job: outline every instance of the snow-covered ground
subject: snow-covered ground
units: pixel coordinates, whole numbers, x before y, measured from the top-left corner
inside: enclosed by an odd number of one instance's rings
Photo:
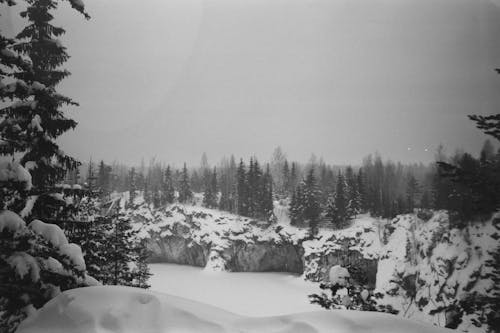
[[[375,333],[419,333],[450,332],[446,330],[387,314],[371,312],[347,311],[320,311],[262,318],[241,316],[212,306],[178,297],[134,288],[105,286],[107,287],[91,287],[69,290],[48,302],[43,308],[21,324],[17,333],[107,333],[115,332],[130,333],[205,332],[289,332],[306,333],[325,332],[348,333],[368,332]],[[245,302],[243,297],[239,302]]]
[[[271,316],[288,314],[298,312],[314,311],[320,309],[317,305],[310,304],[307,296],[312,293],[316,293],[320,291],[318,284],[303,280],[300,276],[286,273],[267,273],[215,272],[196,267],[171,264],[151,264],[150,268],[153,275],[150,280],[152,290],[186,298],[205,303],[242,315],[255,316]]]

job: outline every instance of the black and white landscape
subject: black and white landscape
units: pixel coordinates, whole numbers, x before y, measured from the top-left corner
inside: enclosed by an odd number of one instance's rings
[[[500,41],[500,2],[491,0],[0,0],[0,333],[275,332],[500,332]]]

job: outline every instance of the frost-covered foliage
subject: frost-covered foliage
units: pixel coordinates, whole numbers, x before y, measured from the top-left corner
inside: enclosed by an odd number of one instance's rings
[[[110,201],[108,208],[101,207],[100,199],[95,196],[84,196],[78,206],[82,221],[71,223],[65,230],[70,239],[81,246],[89,274],[99,281],[104,284],[123,285],[145,288],[149,287],[147,281],[150,275],[147,263],[149,256],[144,240],[138,236],[139,231],[133,228],[128,217],[118,209],[118,202],[114,200]]]
[[[80,248],[76,245],[68,242],[63,232],[58,226],[37,220],[33,221],[27,226],[23,219],[11,211],[1,211],[0,217],[0,332],[13,332],[20,322],[62,291],[73,288],[95,284],[95,280],[87,276],[85,263]]]
[[[27,21],[25,27],[14,38],[10,39],[0,35],[0,59],[2,65],[0,71],[0,101],[5,102],[0,110],[0,155],[17,158],[22,170],[18,167],[10,168],[17,174],[25,168],[29,169],[37,199],[29,201],[31,214],[38,218],[54,218],[53,213],[58,211],[61,203],[52,196],[50,188],[65,175],[66,171],[74,169],[79,163],[59,148],[55,138],[77,125],[75,121],[66,117],[62,109],[63,105],[78,105],[73,100],[56,92],[56,86],[71,73],[61,68],[69,57],[58,38],[65,33],[63,28],[52,25],[53,16],[52,11],[58,7],[60,1],[50,0],[39,1],[25,0],[23,5],[19,5],[20,16]],[[28,196],[18,193],[20,189],[10,175],[0,175],[3,190],[1,201],[3,208],[19,212],[24,211],[25,205],[19,201],[28,200]],[[87,17],[82,0],[69,0],[71,6]],[[1,1],[1,5],[16,6],[18,1]],[[29,190],[31,186],[25,186],[22,190]],[[2,171],[8,169],[0,165]]]
[[[395,218],[389,225],[392,232],[388,237],[388,241],[380,253],[377,276],[377,291],[386,295],[383,301],[397,309],[405,316],[433,322],[434,324],[474,332],[484,332],[486,328],[481,318],[491,312],[486,301],[480,308],[472,306],[474,303],[479,304],[481,298],[493,296],[494,281],[492,277],[492,268],[487,264],[496,245],[496,241],[493,237],[497,232],[492,222],[498,217],[483,223],[476,223],[463,229],[451,228],[448,214],[444,211],[436,213],[429,221],[422,221],[414,215],[405,215]]]
[[[329,277],[329,283],[320,283],[320,290],[330,290],[330,296],[324,293],[308,295],[311,303],[316,304],[326,309],[344,309],[366,311],[388,312],[389,313],[395,314],[399,313],[390,306],[378,305],[376,299],[384,296],[380,294],[374,295],[372,290],[365,284],[361,284],[357,281],[351,279],[351,275],[347,268],[337,265],[330,268]],[[353,272],[356,272],[356,267],[350,267]]]

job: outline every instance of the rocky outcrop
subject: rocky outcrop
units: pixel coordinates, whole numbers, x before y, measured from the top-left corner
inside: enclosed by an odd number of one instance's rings
[[[161,262],[172,263],[195,266],[204,267],[206,266],[209,252],[207,248],[200,245],[180,236],[169,236],[155,240],[151,240],[148,245],[149,248],[152,254],[150,261],[153,262]]]
[[[497,245],[500,216],[499,212],[490,221],[473,223],[463,228],[455,228],[450,224],[448,213],[441,211],[402,215],[390,220],[361,216],[345,228],[337,230],[323,228],[315,237],[309,237],[307,229],[291,226],[286,220],[270,225],[264,225],[249,218],[195,206],[176,205],[154,210],[145,205],[139,205],[129,212],[154,255],[152,261],[173,263],[204,267],[213,270],[225,270],[239,272],[260,272],[271,271],[297,273],[309,280],[319,282],[328,282],[330,268],[338,265],[349,269],[350,279],[366,285],[383,298],[376,301],[381,305],[389,305],[404,316],[432,322],[439,326],[456,327],[464,331],[470,330],[484,315],[480,307],[473,313],[464,307],[485,295],[490,295],[493,287],[492,272],[487,263]]]
[[[238,272],[263,272],[267,271],[284,272],[289,272],[303,274],[303,264],[302,260],[303,250],[300,246],[291,244],[278,244],[271,242],[246,243],[241,241],[237,241],[228,248],[223,251],[220,255],[225,259],[228,270]]]
[[[331,267],[338,265],[342,267],[355,267],[359,273],[356,275],[353,274],[352,279],[366,285],[371,288],[375,288],[378,264],[378,260],[364,258],[362,254],[358,251],[352,250],[338,250],[318,258],[318,269],[315,274],[311,274],[307,277],[313,281],[328,281],[329,272]]]

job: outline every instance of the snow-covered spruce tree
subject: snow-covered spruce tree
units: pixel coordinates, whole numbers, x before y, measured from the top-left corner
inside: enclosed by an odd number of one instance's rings
[[[56,92],[55,87],[71,73],[60,68],[69,57],[65,49],[57,38],[65,32],[63,28],[54,26],[50,23],[53,19],[51,12],[56,9],[60,1],[50,0],[26,0],[27,8],[20,13],[22,17],[28,19],[28,24],[16,37],[16,42],[13,47],[15,51],[29,58],[31,64],[30,68],[18,68],[13,75],[16,79],[21,80],[32,87],[32,95],[1,110],[4,120],[12,130],[2,130],[1,135],[3,140],[10,144],[10,150],[20,154],[20,163],[30,169],[35,190],[38,194],[37,199],[33,204],[32,213],[33,217],[55,217],[55,213],[60,211],[61,201],[51,195],[51,189],[55,183],[63,179],[67,171],[73,169],[78,166],[78,162],[63,152],[55,141],[57,137],[76,126],[76,122],[66,117],[61,109],[62,105],[78,105],[74,101]],[[89,17],[84,11],[83,4],[80,0],[70,0],[70,4],[78,11]]]
[[[214,167],[213,171],[205,185],[205,188],[203,198],[203,205],[206,207],[211,208],[215,208],[218,206],[218,202],[217,175],[216,168]]]
[[[312,294],[308,296],[312,304],[317,304],[323,308],[328,309],[344,309],[366,311],[370,311],[385,312],[395,314],[399,313],[390,306],[378,305],[376,299],[382,297],[381,295],[374,295],[372,290],[367,287],[364,275],[357,270],[355,266],[350,266],[346,268],[337,265],[330,268],[329,276],[329,283],[320,283],[320,290],[330,290],[330,296],[323,292],[320,294]]]
[[[410,213],[412,213],[415,207],[417,199],[417,195],[418,195],[420,191],[418,182],[416,179],[413,174],[409,174],[407,178],[406,194],[407,202],[407,206]]]
[[[247,175],[245,165],[241,158],[237,171],[237,195],[236,199],[237,201],[236,205],[238,214],[244,216],[248,216],[248,188]]]
[[[128,204],[131,208],[133,206],[136,195],[137,187],[137,175],[134,167],[132,167],[128,175],[128,187],[129,197]]]
[[[101,195],[104,197],[108,195],[111,191],[111,174],[112,170],[111,166],[105,164],[103,160],[101,160],[99,164],[98,169],[96,183],[97,188],[101,191]]]
[[[361,209],[360,196],[359,192],[357,179],[351,166],[348,166],[345,171],[345,175],[346,195],[348,203],[349,210],[350,216],[355,216],[360,213]]]
[[[358,171],[357,178],[356,176],[357,182],[358,196],[359,204],[359,208],[361,213],[365,213],[368,209],[367,204],[367,197],[366,178],[365,173],[364,173],[362,168],[361,167]]]
[[[68,242],[62,230],[54,224],[47,224],[39,220],[34,220],[28,226],[16,213],[9,211],[2,211],[0,215],[0,332],[14,332],[18,324],[27,316],[63,291],[68,289],[95,284],[95,281],[87,276],[85,263],[80,248],[76,245]]]
[[[303,205],[304,201],[304,184],[303,182],[298,185],[294,191],[293,191],[289,209],[289,213],[291,224],[296,226],[302,224],[304,219],[303,216],[304,209]]]
[[[149,254],[146,249],[145,243],[138,238],[138,230],[134,230],[130,222],[130,219],[121,212],[117,210],[116,214],[111,217],[112,221],[108,221],[111,225],[109,230],[106,230],[108,246],[105,254],[107,261],[99,280],[104,284],[109,285],[121,285],[148,288],[147,280],[150,275],[146,261]]]
[[[81,200],[79,206],[79,214],[78,218],[81,222],[70,224],[65,230],[69,240],[72,242],[80,245],[86,264],[88,274],[99,281],[103,281],[103,278],[107,273],[105,268],[108,261],[107,253],[109,245],[109,236],[111,232],[111,225],[106,219],[101,217],[100,212],[100,204],[99,193],[88,191],[86,195]]]
[[[346,226],[348,221],[350,217],[350,209],[346,191],[346,183],[344,178],[340,171],[339,172],[337,178],[335,194],[332,201],[330,201],[330,205],[328,206],[327,215],[331,220],[332,224],[337,228],[342,228]]]
[[[193,197],[193,194],[191,190],[188,171],[187,168],[186,163],[184,163],[181,175],[181,177],[179,185],[179,194],[178,201],[181,203],[186,203],[190,201]]]
[[[268,221],[272,223],[276,221],[276,217],[273,211],[274,206],[273,201],[273,179],[270,170],[269,164],[267,164],[265,173],[262,178],[261,193],[261,202],[260,206],[262,210],[262,217]]]
[[[19,126],[20,119],[12,116],[8,117],[8,109],[0,109],[0,156],[9,156],[10,162],[7,158],[0,162],[0,209],[10,209],[19,212],[24,208],[26,203],[27,191],[31,190],[32,185],[31,180],[31,176],[14,157],[14,153],[20,150],[24,146],[24,142],[19,138],[22,131],[20,124]],[[14,72],[18,70],[31,71],[31,63],[12,50],[15,40],[4,36],[0,30],[0,102],[5,103],[16,101],[14,105],[22,105],[23,101],[32,97],[36,89],[45,89],[45,87],[37,83],[31,85],[23,80],[15,79]],[[10,0],[0,0],[0,5],[14,6],[16,3]]]
[[[315,168],[311,167],[304,182],[303,191],[303,210],[302,214],[304,221],[309,227],[311,235],[316,235],[320,218],[321,211],[320,202],[320,192],[317,185],[316,178],[314,174],[314,169]]]
[[[175,198],[175,189],[173,183],[171,171],[170,166],[167,166],[166,171],[165,169],[162,185],[162,205],[166,205],[174,202]]]

